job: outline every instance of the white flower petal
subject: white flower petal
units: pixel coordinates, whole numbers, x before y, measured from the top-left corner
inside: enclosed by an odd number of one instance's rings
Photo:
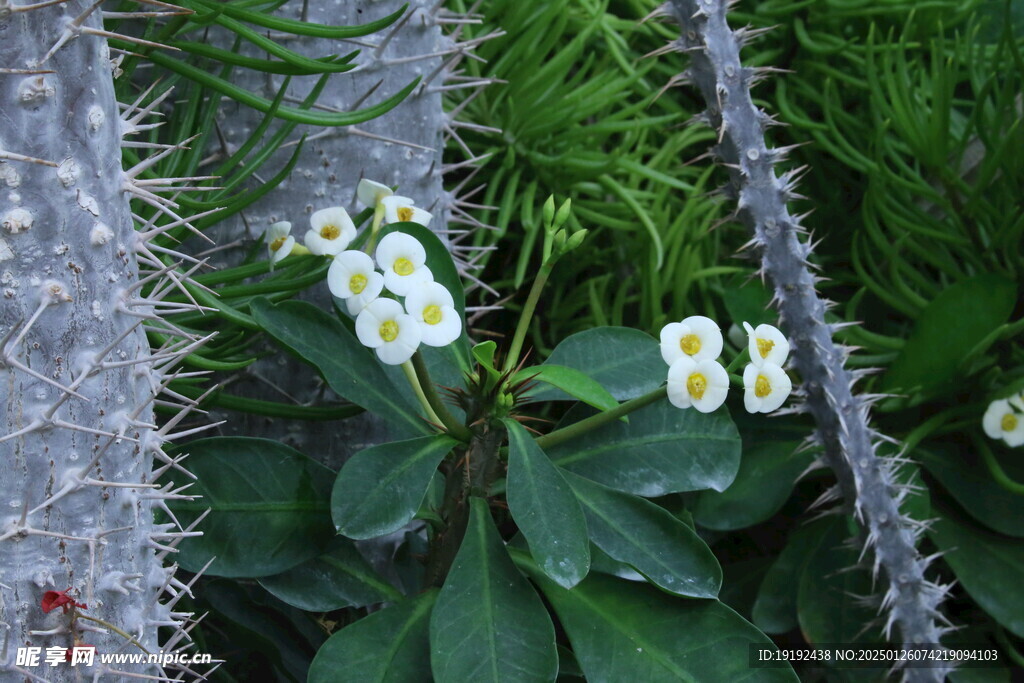
[[[277,250],[270,249],[270,262],[272,267],[290,254],[294,247],[296,242],[294,237],[289,235]]]
[[[695,371],[697,364],[691,357],[684,354],[671,365],[668,372],[667,389],[668,398],[673,405],[684,410],[692,406],[692,399],[687,386],[687,381],[690,375]]]
[[[1001,439],[1003,435],[1001,423],[1003,416],[1012,410],[1011,409],[1008,401],[1004,399],[991,402],[987,408],[982,421],[983,430],[988,437],[994,439]]]
[[[427,307],[434,305],[441,308],[454,306],[454,300],[451,294],[444,285],[436,282],[431,282],[410,292],[407,296],[405,303],[407,312],[419,321],[423,320],[423,312]]]
[[[1024,393],[1020,393],[1012,396],[1007,399],[1011,406],[1020,411],[1024,411]]]
[[[395,300],[378,298],[373,301],[362,310],[357,317],[355,325],[357,337],[362,344],[371,348],[377,348],[386,343],[380,333],[380,329],[384,322],[398,319],[399,316],[405,315],[400,304]]]
[[[267,230],[265,237],[265,242],[269,244],[282,237],[287,237],[290,233],[292,225],[289,221],[281,221],[271,224]]]
[[[792,381],[781,367],[773,363],[763,362],[759,367],[751,363],[746,366],[743,376],[745,392],[744,397],[744,403],[748,412],[770,413],[780,407],[792,392]],[[758,397],[758,392],[767,389],[767,393]],[[763,383],[758,387],[759,381]]]
[[[382,238],[375,251],[375,258],[382,271],[392,270],[396,261],[401,258],[407,259],[416,267],[424,265],[426,261],[426,251],[420,242],[410,235],[399,232],[392,232]]]
[[[421,337],[419,327],[410,315],[403,314],[393,318],[398,327],[398,334],[394,340],[385,343],[376,349],[377,356],[384,364],[399,365],[409,360],[415,352],[419,345]]]
[[[670,366],[676,361],[686,355],[680,347],[680,341],[684,335],[688,333],[688,329],[679,322],[665,324],[660,333],[660,343],[661,353],[664,361]]]
[[[723,337],[717,322],[705,316],[690,316],[681,321],[682,325],[687,326],[692,334],[696,334],[700,341],[700,350],[693,354],[694,360],[713,360],[718,358],[723,348]]]
[[[703,376],[707,385],[700,399],[691,395],[691,400],[695,409],[703,413],[710,413],[719,408],[724,402],[728,392],[729,380],[728,374],[724,367],[715,360],[706,359],[696,363],[694,372]]]
[[[1024,414],[1014,413],[1016,424],[1014,428],[1008,431],[1003,431],[1003,438],[1010,447],[1017,447],[1024,444]]]
[[[748,330],[748,349],[751,361],[755,366],[760,366],[764,363],[770,363],[781,367],[788,357],[790,350],[790,343],[783,333],[777,328],[771,325],[765,324],[758,325],[757,329],[749,330],[749,324],[743,323]]]
[[[372,259],[365,253],[357,251],[345,251],[335,256],[328,271],[327,282],[330,290],[334,296],[345,299],[358,295],[351,287],[352,279],[359,274],[368,281],[371,274],[375,272]]]
[[[409,275],[402,276],[397,274],[393,269],[384,271],[384,284],[387,289],[398,296],[406,296],[416,288],[425,283],[433,281],[433,275],[429,268],[422,266],[417,268]]]
[[[383,289],[383,276],[377,272],[372,272],[365,289],[359,294],[348,298],[346,302],[349,313],[354,316],[359,314],[364,308],[379,297]]]
[[[434,347],[443,347],[458,339],[462,332],[462,323],[457,311],[452,306],[441,307],[441,321],[435,324],[430,324],[424,321],[417,321],[421,331],[423,344]]]
[[[372,208],[376,206],[378,202],[384,198],[393,194],[392,190],[386,185],[365,178],[360,180],[357,186],[357,198],[364,206]]]
[[[331,207],[314,212],[310,217],[311,231],[319,237],[318,248],[322,250],[320,254],[335,255],[345,250],[355,237],[356,231],[354,224],[345,209],[341,207]],[[312,253],[313,248],[309,247]]]

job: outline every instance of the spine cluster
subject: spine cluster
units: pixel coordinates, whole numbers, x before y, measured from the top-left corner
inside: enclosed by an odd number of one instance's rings
[[[179,179],[141,180],[138,174],[170,149],[159,150],[135,169],[122,169],[121,145],[141,146],[129,137],[150,125],[144,122],[155,105],[119,106],[114,97],[114,63],[105,39],[98,2],[72,0],[0,7],[0,230],[0,464],[0,680],[74,680],[83,668],[18,666],[18,648],[93,646],[100,652],[171,652],[187,646],[191,615],[175,608],[191,587],[175,578],[174,551],[181,539],[199,533],[177,524],[166,506],[167,500],[188,499],[189,473],[165,449],[171,441],[194,431],[180,425],[196,404],[167,392],[169,380],[189,374],[174,370],[178,361],[205,341],[167,324],[161,314],[198,307],[161,301],[169,292],[180,291],[197,264],[182,265],[186,257],[158,245],[156,238],[168,229],[189,223],[161,193]],[[97,661],[87,673],[95,680],[171,679],[158,665],[105,665]],[[155,208],[161,227],[133,215],[129,202],[133,197]],[[154,422],[153,404],[177,405],[181,411],[159,428]],[[89,618],[69,619],[68,610],[52,610],[54,594]],[[146,332],[156,331],[169,341],[161,348],[152,349]],[[159,644],[157,628],[169,627],[173,636]]]
[[[823,448],[823,462],[834,471],[839,484],[824,497],[828,500],[840,495],[862,526],[865,548],[873,552],[875,573],[881,568],[888,585],[880,606],[886,614],[885,632],[888,638],[895,624],[904,643],[937,643],[947,629],[940,626],[939,604],[949,588],[930,581],[924,574],[932,558],[922,558],[915,547],[923,525],[901,511],[901,503],[909,491],[895,479],[896,458],[880,458],[876,452],[883,437],[868,424],[871,398],[857,395],[853,389],[858,374],[844,369],[846,351],[833,341],[835,326],[825,323],[826,301],[819,297],[809,258],[812,250],[799,216],[790,215],[786,204],[798,195],[794,192],[800,169],[776,175],[774,166],[786,157],[787,148],[770,149],[765,143],[765,130],[773,121],[753,104],[749,89],[765,73],[741,65],[740,49],[753,33],[748,30],[731,31],[726,20],[727,6],[722,0],[670,0],[658,12],[678,22],[682,35],[669,48],[690,55],[690,65],[672,84],[694,83],[708,105],[700,119],[718,130],[719,140],[711,154],[731,172],[728,192],[737,201],[736,217],[748,226],[753,236],[749,244],[761,257],[763,274],[771,282],[783,329],[793,343],[792,362],[803,379],[804,409],[813,415],[818,425],[812,441]],[[945,673],[936,669],[907,669],[904,675],[912,680],[941,680]]]

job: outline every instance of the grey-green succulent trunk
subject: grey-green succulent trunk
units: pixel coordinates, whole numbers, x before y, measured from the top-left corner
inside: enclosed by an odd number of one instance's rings
[[[0,334],[2,338],[0,460],[0,680],[23,680],[14,667],[18,647],[73,646],[68,617],[60,608],[44,615],[39,604],[45,590],[67,590],[88,607],[81,613],[107,621],[135,637],[147,650],[156,651],[157,623],[170,623],[167,609],[156,601],[171,574],[156,553],[163,528],[154,524],[153,462],[163,438],[153,429],[152,399],[162,381],[142,325],[151,308],[139,296],[136,241],[121,163],[121,120],[114,96],[111,62],[104,37],[78,32],[71,22],[91,6],[88,0],[73,0],[61,5],[0,15],[0,189]],[[141,651],[113,632],[84,631],[81,639],[102,652]],[[74,680],[75,669],[65,666],[25,669],[49,680]],[[125,671],[157,673],[156,666],[120,665]],[[86,30],[99,27],[98,11],[80,24]],[[47,57],[67,29],[71,39]],[[105,672],[114,681],[122,678],[98,665],[89,673]],[[81,629],[97,624],[79,621]]]
[[[902,643],[938,643],[943,632],[938,606],[947,590],[925,577],[927,564],[914,547],[922,525],[901,511],[900,505],[907,491],[897,482],[893,462],[877,457],[875,448],[882,437],[869,426],[867,401],[853,391],[854,376],[843,367],[845,355],[832,339],[832,327],[825,322],[826,305],[815,290],[816,279],[810,271],[811,246],[800,238],[804,227],[788,212],[787,203],[794,195],[795,177],[789,173],[777,178],[773,166],[785,156],[785,150],[767,148],[764,133],[769,118],[751,100],[750,87],[758,72],[742,66],[739,55],[744,31],[731,31],[726,21],[726,3],[721,0],[671,0],[662,9],[683,27],[677,49],[690,55],[690,64],[683,76],[699,88],[708,106],[703,118],[721,134],[714,153],[731,171],[730,189],[737,201],[737,215],[753,232],[752,244],[761,256],[763,273],[771,280],[784,331],[794,341],[793,362],[803,379],[807,409],[815,418],[819,428],[814,440],[824,448],[824,461],[834,472],[847,510],[855,515],[864,528],[864,540],[874,555],[876,572],[880,567],[888,581],[882,604],[885,611],[887,634],[895,624]],[[906,669],[905,676],[912,680],[941,680],[944,672],[934,669]]]

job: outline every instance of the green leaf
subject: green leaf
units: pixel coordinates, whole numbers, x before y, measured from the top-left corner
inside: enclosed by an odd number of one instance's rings
[[[501,374],[495,367],[494,360],[497,344],[493,341],[489,340],[475,345],[470,349],[474,360],[482,367],[495,382],[500,379]]]
[[[330,482],[334,472],[287,446],[267,439],[235,437],[217,437],[189,442],[173,452],[189,452],[189,468],[197,478],[189,492],[198,497],[193,501],[169,501],[168,506],[183,526],[187,526],[207,509],[212,510],[202,523],[203,536],[182,540],[175,560],[188,571],[198,572],[211,558],[217,557],[205,573],[216,576],[239,577],[263,577],[286,571],[322,553],[333,535],[329,515]]]
[[[235,17],[256,25],[276,31],[285,32],[303,36],[325,38],[340,40],[371,35],[389,26],[405,13],[408,4],[403,5],[399,10],[380,19],[360,25],[350,26],[332,26],[274,16],[269,14],[247,10],[235,6],[231,3],[199,2],[211,8],[220,9],[227,15]]]
[[[571,642],[575,656],[590,683],[620,683],[624,681],[655,683],[682,681],[705,683],[748,681],[798,681],[791,668],[751,669],[748,663],[749,645],[775,650],[775,645],[763,634],[728,607],[716,600],[691,600],[673,599],[646,585],[626,582],[601,574],[593,574],[571,590],[562,589],[533,567],[531,573],[554,608]],[[514,556],[522,568],[531,571],[528,559],[518,552]]]
[[[808,525],[799,527],[791,532],[786,545],[766,574],[761,584],[752,611],[752,617],[754,624],[767,633],[777,634],[786,633],[798,626],[797,611],[797,602],[799,587],[799,580],[812,553],[829,527],[830,520],[819,520]]]
[[[434,472],[443,458],[458,442],[450,437],[439,434],[430,436],[378,445],[359,451],[345,463],[335,482],[331,498],[331,508],[334,521],[339,533],[354,539],[374,538],[400,529],[414,517],[425,495]]]
[[[751,279],[746,276],[732,277],[730,283],[723,288],[722,299],[727,312],[731,320],[738,325],[745,321],[755,327],[760,324],[765,323],[774,325],[778,323],[777,315],[769,305],[773,294],[757,279]]]
[[[802,634],[812,644],[837,643],[863,644],[879,642],[879,629],[863,628],[877,616],[875,609],[857,603],[853,596],[872,594],[874,589],[869,571],[857,566],[859,551],[845,543],[852,537],[845,517],[829,520],[806,562],[799,580],[797,599],[798,620]]]
[[[1019,638],[1024,638],[1024,575],[1024,541],[988,531],[959,516],[947,505],[941,505],[935,496],[934,505],[938,518],[929,529],[929,536],[944,554],[943,558],[952,569],[963,588],[989,615]]]
[[[722,583],[722,571],[713,553],[691,528],[657,505],[636,496],[611,489],[566,472],[565,476],[583,507],[591,540],[612,559],[628,564],[657,586],[677,595],[700,598],[715,598]]]
[[[691,509],[695,522],[706,528],[722,531],[738,530],[770,519],[783,505],[790,496],[797,477],[811,464],[814,456],[807,452],[797,453],[800,442],[763,441],[754,444],[744,449],[736,478],[724,492],[704,491],[699,493]]]
[[[590,562],[589,543],[586,520],[572,489],[527,431],[514,419],[506,418],[503,421],[508,431],[509,449],[506,494],[509,509],[516,523],[529,545],[531,554],[548,576],[564,588],[571,588],[584,578],[589,570]]]
[[[438,593],[432,589],[412,598],[408,599],[369,615],[335,633],[322,646],[310,666],[308,683],[334,683],[342,679],[347,683],[428,683],[432,680],[425,664],[430,652],[429,633],[429,617]]]
[[[961,361],[993,330],[1007,321],[1017,300],[1017,286],[1004,276],[990,273],[969,278],[943,290],[922,312],[903,349],[890,367],[883,380],[883,390],[888,393],[900,392],[927,395],[944,390],[956,379]]]
[[[665,399],[645,407],[631,414],[629,425],[616,421],[593,430],[574,440],[559,445],[548,451],[553,462],[589,479],[616,489],[648,497],[654,497],[676,492],[706,489],[725,490],[733,481],[740,465],[740,437],[726,411],[722,409],[709,414],[675,408]]]
[[[601,384],[582,372],[573,368],[546,363],[542,365],[525,368],[512,377],[512,383],[529,379],[550,385],[581,401],[602,411],[618,407],[619,403]]]
[[[431,666],[437,683],[511,683],[517,681],[551,681],[557,676],[558,663],[553,625],[540,599],[512,562],[493,522],[485,499],[472,497],[469,524],[460,549],[435,605],[431,618]]]
[[[308,612],[327,612],[348,607],[359,607],[402,599],[402,595],[377,573],[362,556],[350,540],[340,537],[335,537],[325,553],[283,573],[260,579],[259,583],[268,591],[283,602]]]
[[[571,335],[561,342],[552,352],[545,365],[559,365],[580,371],[601,385],[618,401],[629,400],[650,392],[664,382],[667,375],[667,368],[662,358],[658,341],[649,335],[636,329],[620,327],[598,327]],[[530,400],[542,401],[553,400],[569,400],[570,396],[556,389],[542,389],[527,394]]]
[[[286,301],[275,305],[261,298],[251,302],[251,312],[256,322],[281,344],[302,359],[318,368],[331,388],[342,397],[380,416],[401,435],[408,436],[427,433],[432,431],[416,412],[409,395],[411,390],[405,392],[395,390],[371,352],[360,344],[351,332],[337,319],[311,304],[300,301]]]
[[[930,444],[927,450],[919,448],[916,453],[923,465],[973,518],[995,531],[1009,536],[1024,537],[1024,497],[1009,491],[994,480],[980,455],[972,449],[954,445]],[[995,455],[1004,471],[1016,481],[1024,481],[1024,462],[1019,459],[1001,458]]]

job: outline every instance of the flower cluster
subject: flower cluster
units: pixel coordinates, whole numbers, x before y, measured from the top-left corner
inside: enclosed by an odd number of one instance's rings
[[[744,321],[743,326],[748,335],[748,349],[751,362],[745,367],[743,375],[744,392],[744,406],[749,413],[769,413],[780,407],[792,391],[792,382],[782,367],[788,357],[791,345],[781,331],[771,325],[761,324],[756,329]]]
[[[454,306],[453,296],[443,285],[434,281],[433,273],[426,264],[426,249],[414,236],[400,232],[392,232],[381,238],[373,255],[348,248],[356,236],[356,227],[346,211],[339,206],[316,211],[310,218],[311,228],[305,235],[305,248],[312,254],[333,257],[327,276],[327,285],[335,297],[345,300],[348,312],[356,317],[355,330],[360,342],[375,351],[382,363],[399,365],[409,360],[421,344],[438,347],[450,344],[462,334],[462,321]],[[381,223],[414,222],[427,227],[433,217],[430,213],[415,206],[412,199],[396,195],[385,185],[363,178],[357,187],[357,197],[361,203],[374,210],[371,244]],[[266,237],[272,266],[296,249],[295,238],[290,236],[291,224],[286,221],[271,225]],[[382,296],[386,292],[404,299],[404,305],[395,299]]]
[[[670,323],[661,330],[660,337],[662,357],[669,366],[667,388],[668,398],[673,405],[683,409],[693,407],[700,412],[709,413],[720,407],[725,401],[729,384],[729,373],[717,360],[723,350],[723,338],[719,325],[706,316],[691,316],[679,322]],[[775,327],[763,324],[754,329],[749,324],[743,323],[748,335],[748,347],[751,360],[743,374],[745,408],[752,413],[768,413],[780,407],[792,391],[792,382],[782,367],[788,356],[789,344],[784,335]]]
[[[347,211],[341,207],[331,207],[315,211],[310,218],[310,228],[304,236],[304,249],[314,255],[335,256],[345,251],[356,235],[356,228]],[[432,214],[415,206],[412,199],[396,195],[385,185],[363,178],[357,188],[357,197],[364,205],[375,210],[375,226],[382,221],[387,224],[399,222],[414,222],[427,227],[432,219]],[[291,234],[292,224],[286,220],[272,224],[268,229],[264,239],[269,251],[271,267],[295,251],[298,244]]]
[[[983,418],[983,428],[987,436],[993,439],[1002,439],[1011,447],[1016,447],[1024,444],[1024,393],[1007,399],[1001,399],[991,402],[986,411]]]

